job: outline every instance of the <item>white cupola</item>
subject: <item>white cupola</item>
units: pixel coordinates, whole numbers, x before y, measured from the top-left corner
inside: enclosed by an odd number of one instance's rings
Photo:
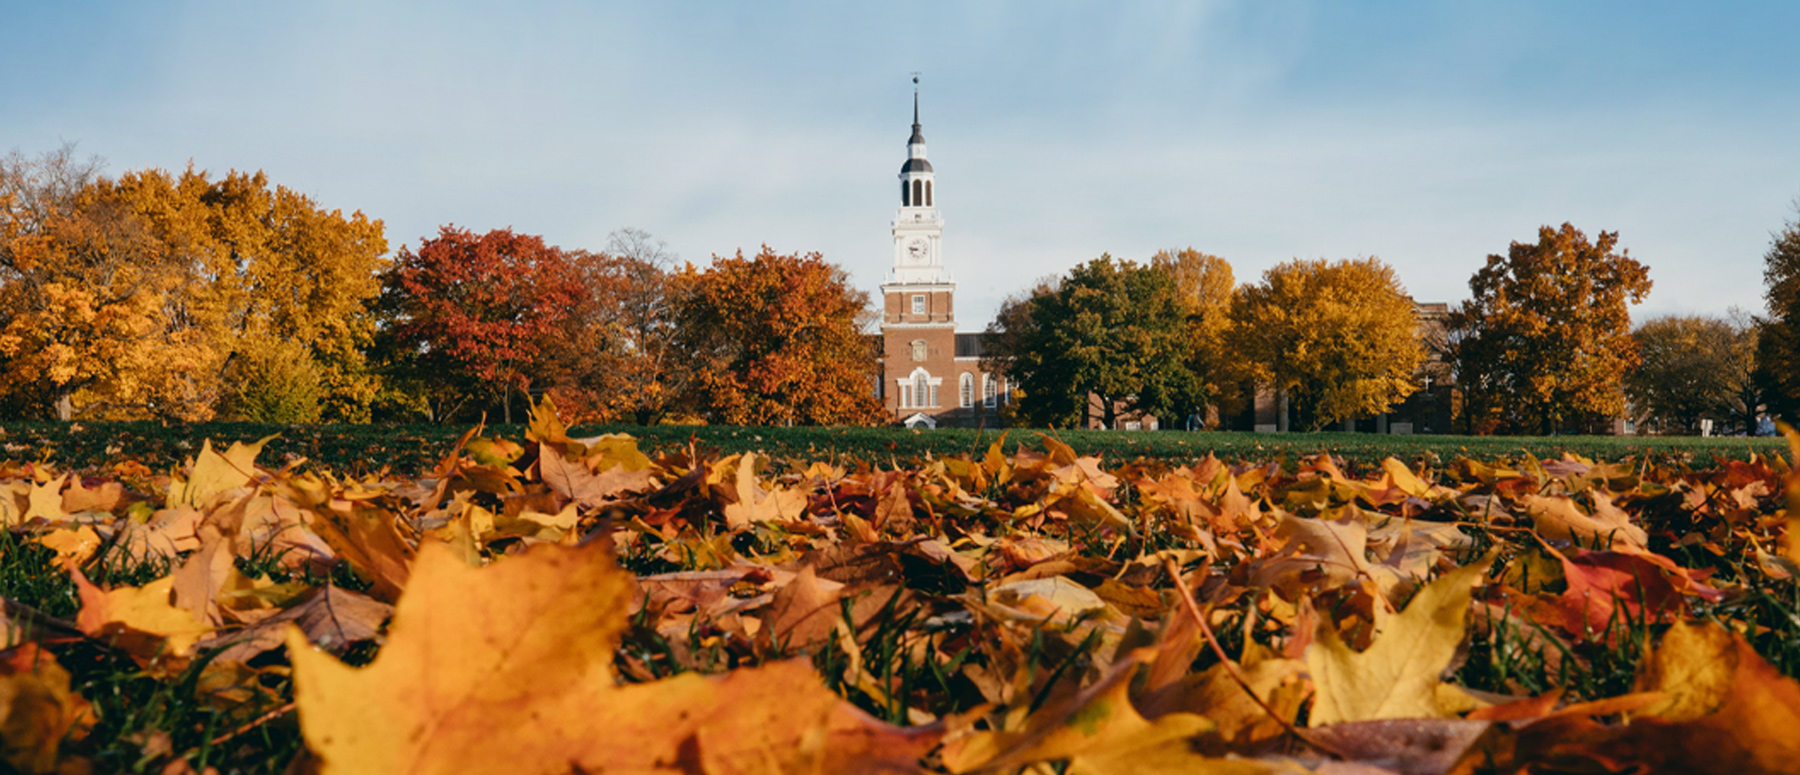
[[[935,205],[934,170],[927,158],[926,144],[919,118],[919,95],[915,84],[912,131],[907,144],[908,156],[898,175],[901,186],[901,201],[893,225],[895,256],[894,271],[890,277],[891,282],[903,284],[947,284],[953,281],[942,263],[941,244],[943,222]]]

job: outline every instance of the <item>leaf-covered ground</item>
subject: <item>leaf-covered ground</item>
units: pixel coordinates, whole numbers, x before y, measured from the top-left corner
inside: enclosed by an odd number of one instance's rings
[[[1326,453],[1354,465],[1374,465],[1391,456],[1411,464],[1422,459],[1434,467],[1463,456],[1484,459],[1528,455],[1550,460],[1568,454],[1604,462],[1631,458],[1699,466],[1782,450],[1783,441],[1771,438],[1629,437],[1576,436],[1526,437],[1346,433],[1142,432],[1058,430],[1043,433],[1111,463],[1144,458],[1186,462],[1210,452],[1227,462],[1291,459]],[[258,460],[276,469],[300,459],[315,467],[356,474],[387,470],[410,476],[434,465],[465,428],[435,425],[273,424],[214,422],[187,426],[143,422],[9,422],[0,427],[0,457],[54,463],[59,469],[104,466],[129,458],[160,469],[196,455],[201,439],[270,439]],[[889,467],[924,456],[981,455],[1002,434],[1001,430],[944,428],[927,431],[885,427],[620,426],[588,426],[572,430],[579,437],[628,432],[645,452],[675,452],[693,442],[726,455],[750,452],[772,456],[778,469],[790,460],[815,461],[848,458],[883,463]],[[1015,430],[1004,436],[1003,453],[1010,455],[1022,448],[1044,453],[1039,431]],[[487,434],[524,443],[526,425],[490,425]]]
[[[1673,461],[1461,457],[1434,466],[1316,456],[1255,462],[1111,460],[1045,437],[1037,450],[997,442],[977,456],[786,459],[670,445],[648,452],[629,436],[575,438],[548,413],[534,419],[524,442],[468,434],[423,475],[335,474],[269,459],[259,443],[199,448],[189,463],[165,471],[129,461],[73,473],[40,460],[1,467],[0,757],[18,772],[809,772],[1314,773],[1789,772],[1799,760],[1800,548],[1789,543],[1788,465],[1779,454],[1694,467]]]

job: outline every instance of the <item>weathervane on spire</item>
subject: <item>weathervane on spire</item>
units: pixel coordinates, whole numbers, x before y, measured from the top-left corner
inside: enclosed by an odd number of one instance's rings
[[[920,71],[911,71],[911,79],[914,85],[915,108],[914,123],[915,133],[919,126],[918,93],[918,85],[920,81]]]

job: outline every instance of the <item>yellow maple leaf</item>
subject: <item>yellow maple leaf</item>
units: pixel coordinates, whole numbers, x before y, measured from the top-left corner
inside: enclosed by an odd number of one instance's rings
[[[66,473],[41,484],[32,484],[28,499],[28,508],[23,518],[27,520],[38,518],[54,522],[64,519],[67,515],[63,508],[62,490],[70,475]]]
[[[209,440],[204,440],[202,448],[187,476],[171,482],[168,499],[169,505],[185,504],[195,506],[203,506],[219,493],[245,486],[256,473],[254,460],[262,447],[278,436],[272,435],[250,444],[235,442],[222,454],[213,450]]]
[[[1423,588],[1401,613],[1388,618],[1383,629],[1368,649],[1359,653],[1351,650],[1328,622],[1321,624],[1318,638],[1306,649],[1306,661],[1318,692],[1309,720],[1314,727],[1338,722],[1393,718],[1441,718],[1453,715],[1462,692],[1440,681],[1439,674],[1449,664],[1463,638],[1472,589],[1492,560],[1484,558],[1450,571]]]
[[[198,620],[188,611],[171,604],[175,577],[167,576],[138,587],[118,587],[104,591],[93,584],[78,570],[72,570],[71,575],[82,601],[76,624],[88,636],[108,642],[125,651],[142,664],[161,656],[181,657],[187,655],[195,642],[214,629]]]
[[[769,490],[764,490],[757,480],[755,472],[756,454],[747,452],[737,462],[735,490],[737,501],[726,505],[722,510],[728,525],[735,528],[762,521],[785,521],[800,518],[807,504],[805,492],[776,486]]]
[[[868,718],[825,689],[807,661],[793,661],[734,671],[719,679],[690,674],[638,686],[617,687],[610,664],[634,594],[632,575],[617,568],[602,544],[576,548],[545,545],[477,570],[437,543],[423,546],[379,657],[366,668],[352,668],[311,647],[299,630],[289,630],[288,643],[303,734],[327,773],[452,773],[906,771],[936,742],[937,732],[894,729]]]

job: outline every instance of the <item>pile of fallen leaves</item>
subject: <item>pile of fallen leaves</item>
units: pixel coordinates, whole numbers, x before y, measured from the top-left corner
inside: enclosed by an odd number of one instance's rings
[[[1402,464],[1351,472],[1327,455],[1295,461],[1104,464],[1048,437],[1045,449],[877,465],[872,461],[779,461],[693,449],[649,457],[627,436],[576,439],[544,408],[523,445],[469,434],[424,477],[347,479],[293,465],[275,471],[256,465],[260,443],[210,447],[171,475],[127,463],[90,477],[19,463],[0,468],[0,511],[13,553],[54,558],[44,578],[9,578],[0,630],[0,757],[19,772],[254,770],[301,772],[887,772],[1244,773],[1791,772],[1800,758],[1800,685],[1793,680],[1798,547],[1789,543],[1788,466],[1777,456],[1693,470],[1568,459]],[[152,688],[123,699],[78,691],[97,664]],[[58,617],[13,591],[72,584],[76,613]],[[148,714],[141,697],[204,714]]]

